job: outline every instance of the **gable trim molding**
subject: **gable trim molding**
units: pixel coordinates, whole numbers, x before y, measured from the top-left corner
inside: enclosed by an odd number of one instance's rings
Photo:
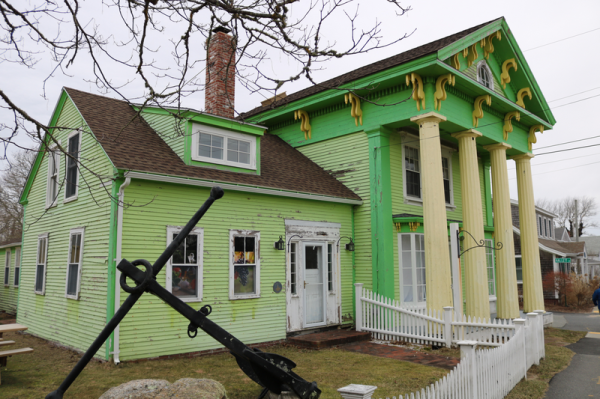
[[[171,183],[211,188],[217,185],[226,190],[238,191],[245,192],[278,196],[321,201],[354,205],[362,205],[363,201],[307,193],[287,191],[260,187],[245,186],[223,183],[216,181],[209,181],[192,179],[130,171],[125,173],[126,177],[143,180],[157,181]]]

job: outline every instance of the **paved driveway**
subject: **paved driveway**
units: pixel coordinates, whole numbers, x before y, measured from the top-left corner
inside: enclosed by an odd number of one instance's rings
[[[600,397],[600,316],[597,310],[593,313],[586,314],[554,313],[554,320],[553,327],[577,331],[588,331],[587,336],[576,343],[566,346],[576,353],[570,365],[564,370],[553,377],[545,397],[547,399],[581,398]]]

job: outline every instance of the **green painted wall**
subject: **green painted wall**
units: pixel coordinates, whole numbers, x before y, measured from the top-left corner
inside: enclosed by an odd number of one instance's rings
[[[173,150],[181,159],[184,159],[186,138],[186,129],[187,121],[178,119],[168,114],[156,113],[142,112],[141,115],[144,119],[157,133]]]
[[[20,249],[20,246],[15,246],[11,247],[0,249],[0,263],[1,267],[0,272],[0,310],[12,314],[16,314],[17,308],[18,287],[14,285],[15,267],[17,259],[16,254],[16,249]],[[6,252],[11,251],[10,257],[9,272],[9,285],[4,285],[6,258]]]
[[[189,304],[197,309],[208,303],[214,308],[210,318],[247,344],[286,339],[286,296],[284,292],[277,294],[273,292],[273,282],[286,282],[285,267],[285,252],[274,250],[273,244],[285,231],[284,219],[336,222],[341,224],[340,235],[352,235],[352,205],[226,191],[225,196],[214,204],[197,226],[204,228],[204,270],[203,301]],[[125,201],[148,204],[143,207],[130,207],[124,210],[122,253],[124,258],[131,260],[142,258],[154,261],[165,248],[167,226],[183,226],[208,196],[209,189],[168,183],[134,180],[125,191]],[[120,359],[127,360],[206,350],[221,347],[217,342],[200,331],[195,339],[187,338],[188,321],[155,297],[145,294],[121,324],[120,337]],[[261,298],[229,301],[229,229],[259,230],[261,234],[260,259]],[[351,315],[353,311],[352,292],[352,253],[341,250],[342,316]],[[156,279],[165,285],[165,268]]]
[[[46,194],[48,167],[48,157],[44,156],[28,197],[26,212],[26,223],[24,227],[22,265],[17,322],[29,327],[28,333],[81,350],[86,350],[106,323],[108,257],[111,186],[101,187],[98,180],[86,169],[80,169],[78,199],[64,204],[64,188],[61,188],[56,206],[46,210]],[[87,167],[103,175],[112,175],[112,165],[71,101],[67,99],[56,125],[83,129],[80,157],[85,158]],[[85,227],[82,261],[80,300],[69,299],[65,297],[69,239],[70,229]],[[48,233],[48,251],[45,295],[34,294],[37,244],[38,235]],[[57,133],[62,145],[66,146],[69,130]],[[60,162],[59,176],[65,177],[65,157]],[[105,358],[105,349],[103,346],[97,354]]]
[[[298,150],[331,174],[362,198],[364,205],[354,206],[355,246],[355,260],[356,282],[364,283],[366,288],[372,289],[372,260],[371,227],[370,190],[368,139],[364,131],[334,138],[317,143],[298,147]]]

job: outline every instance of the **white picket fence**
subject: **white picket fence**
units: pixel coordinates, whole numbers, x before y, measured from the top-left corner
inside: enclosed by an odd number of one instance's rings
[[[399,340],[411,343],[443,345],[449,347],[460,341],[467,340],[477,341],[480,346],[498,346],[507,341],[514,335],[515,327],[511,320],[473,319],[464,315],[453,314],[453,307],[445,307],[443,312],[404,306],[397,301],[383,297],[364,288],[362,284],[356,283],[356,331],[371,331],[373,339],[386,341]]]
[[[543,323],[543,317],[540,313],[527,313],[527,319],[516,319],[511,323],[482,322],[470,320],[466,317],[452,319],[451,308],[445,308],[442,317],[434,312],[427,313],[423,311],[411,310],[400,307],[398,303],[379,297],[368,290],[363,289],[362,284],[356,284],[357,312],[357,330],[371,331],[374,338],[388,340],[400,337],[410,342],[456,344],[461,347],[461,361],[447,376],[422,390],[392,398],[397,399],[503,399],[521,379],[526,378],[527,370],[534,364],[539,364],[540,359],[545,357]],[[483,349],[476,350],[477,346],[483,346]]]

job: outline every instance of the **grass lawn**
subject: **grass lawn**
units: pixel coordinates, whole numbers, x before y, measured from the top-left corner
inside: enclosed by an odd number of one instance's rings
[[[527,375],[528,379],[520,382],[510,393],[506,399],[536,399],[543,398],[548,387],[550,379],[557,373],[563,370],[569,365],[574,354],[574,352],[563,346],[576,342],[585,336],[587,332],[582,332],[563,330],[552,328],[546,328],[544,332],[545,334],[545,346],[546,358],[541,361],[539,366],[534,365],[529,370]]]
[[[341,398],[336,389],[352,383],[378,386],[375,398],[397,396],[429,385],[447,374],[447,370],[390,359],[382,358],[334,349],[316,351],[284,346],[273,346],[261,350],[277,353],[292,359],[298,365],[295,371],[308,381],[316,381],[323,392],[322,398]],[[231,354],[220,354],[188,359],[157,360],[134,363],[125,362],[116,367],[113,363],[95,361],[89,364],[67,393],[64,398],[97,398],[109,388],[131,380],[148,378],[163,379],[173,382],[180,378],[209,378],[221,382],[225,387],[230,399],[248,399],[257,398],[261,388],[242,373]],[[3,399],[16,398],[41,398],[57,388],[81,356],[77,353],[51,345],[46,341],[25,334],[7,333],[3,339],[16,341],[14,348],[33,347],[34,353],[9,358],[7,367],[2,369],[2,384],[0,388],[0,395]]]

